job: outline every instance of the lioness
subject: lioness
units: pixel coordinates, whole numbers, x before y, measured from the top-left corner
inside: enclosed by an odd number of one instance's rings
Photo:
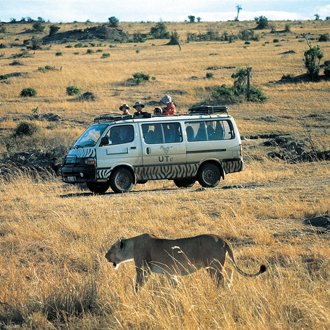
[[[121,262],[134,260],[137,274],[136,281],[136,290],[145,282],[150,271],[157,273],[163,273],[169,275],[185,275],[190,274],[201,268],[205,268],[218,285],[223,280],[223,268],[227,251],[235,269],[243,276],[253,277],[261,274],[266,271],[266,266],[261,265],[259,272],[255,274],[248,274],[239,269],[235,261],[232,249],[230,243],[216,235],[202,235],[191,237],[171,240],[158,238],[154,235],[148,234],[144,234],[127,239],[118,240],[109,250],[105,256],[108,261],[112,263],[116,270]]]

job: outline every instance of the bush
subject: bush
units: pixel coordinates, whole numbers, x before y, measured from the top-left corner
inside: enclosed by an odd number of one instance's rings
[[[86,53],[89,54],[93,54],[95,52],[91,49],[88,49]]]
[[[56,52],[56,54],[54,55],[58,56],[62,56],[62,52]]]
[[[33,97],[37,95],[37,91],[35,89],[31,88],[25,88],[21,91],[20,96],[25,97]]]
[[[18,137],[25,136],[31,136],[40,130],[40,127],[38,126],[34,123],[25,122],[21,122],[16,128],[14,132],[14,135],[15,137],[20,136]]]
[[[320,42],[326,42],[330,40],[329,33],[324,34],[320,35],[319,39],[317,40]]]
[[[213,78],[213,73],[207,72],[206,74],[206,78]]]
[[[42,42],[43,41],[39,38],[32,37],[31,42],[31,49],[33,50],[37,50],[42,49],[41,46]]]
[[[50,26],[49,36],[52,36],[56,34],[60,28],[60,27],[53,25]]]
[[[274,38],[273,43],[278,43],[279,41],[279,39],[275,39]]]
[[[137,85],[138,84],[139,84],[143,82],[143,81],[147,81],[150,80],[150,75],[142,73],[137,73],[133,74],[133,77]]]
[[[8,79],[8,75],[0,75],[0,80],[3,80]]]
[[[33,29],[37,32],[43,32],[43,31],[45,28],[44,24],[43,26],[42,23],[43,22],[39,21],[35,23],[34,23],[32,27],[33,27]]]
[[[228,87],[224,84],[219,88],[212,93],[212,97],[216,98],[219,101],[227,101],[235,103],[236,102],[241,102],[247,100],[253,102],[257,102],[266,100],[267,98],[258,88],[251,86],[250,89],[250,94],[248,99],[247,96],[247,88],[246,84],[247,78],[247,69],[239,69],[236,73],[232,74],[231,78],[235,79],[233,87]]]
[[[109,58],[110,57],[110,53],[103,53],[101,58]]]
[[[265,16],[261,16],[259,17],[255,17],[255,20],[257,24],[257,29],[264,29],[269,27],[269,23],[267,18]]]
[[[328,60],[329,61],[325,61],[324,64],[324,75],[327,77],[325,78],[330,78],[330,61]]]
[[[79,95],[81,92],[79,88],[75,86],[70,86],[66,88],[66,93],[71,96],[74,95]]]
[[[304,53],[305,58],[304,60],[305,66],[307,69],[307,73],[309,76],[311,80],[313,80],[317,79],[319,75],[320,65],[320,61],[323,57],[323,53],[320,51],[320,47],[318,46],[314,46]]]
[[[151,28],[150,33],[155,39],[169,39],[170,37],[169,31],[168,33],[166,30],[166,25],[162,22],[158,22],[156,26]]]
[[[119,19],[117,19],[117,18],[113,16],[109,18],[108,19],[111,27],[118,27],[119,23]]]

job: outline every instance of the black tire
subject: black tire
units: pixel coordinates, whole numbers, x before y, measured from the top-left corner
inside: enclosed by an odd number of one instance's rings
[[[215,187],[219,184],[221,176],[221,173],[219,168],[216,164],[212,163],[204,163],[200,168],[198,174],[198,180],[200,184],[204,187]]]
[[[110,185],[112,189],[115,193],[121,193],[128,192],[132,189],[134,181],[132,173],[127,169],[122,167],[114,170],[111,176],[110,181]]]
[[[99,194],[105,193],[109,188],[110,185],[109,182],[100,182],[102,183],[94,182],[87,182],[87,186],[91,192]]]
[[[190,178],[192,179],[174,179],[174,182],[177,187],[182,188],[180,187],[188,188],[192,187],[195,184],[196,180],[195,178]]]

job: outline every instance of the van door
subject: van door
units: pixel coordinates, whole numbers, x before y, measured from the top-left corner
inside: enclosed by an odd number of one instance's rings
[[[142,165],[142,159],[140,141],[138,133],[134,124],[123,124],[111,126],[110,128],[102,139],[96,153],[97,155],[97,175],[98,179],[108,179],[113,168],[114,167],[119,164],[126,164],[132,167]]]
[[[239,155],[240,146],[235,138],[235,133],[233,125],[230,120],[209,120],[187,121],[185,122],[187,145],[186,144],[187,152],[187,163],[195,163],[196,161],[201,162],[207,159],[216,159],[220,161],[233,158],[233,153],[237,148],[237,154]]]
[[[178,122],[158,123],[140,123],[140,131],[142,135],[141,143],[142,147],[143,166],[139,170],[139,177],[144,180],[155,179],[171,179],[187,177],[186,154],[185,144],[183,140],[181,124]]]

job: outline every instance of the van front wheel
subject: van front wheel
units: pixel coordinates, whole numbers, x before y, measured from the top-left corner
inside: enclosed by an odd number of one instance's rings
[[[115,169],[111,176],[110,183],[110,185],[112,189],[115,193],[121,193],[128,192],[132,189],[133,185],[133,176],[131,172],[128,169],[124,168],[118,168],[116,169]]]
[[[212,163],[206,163],[201,166],[201,167],[198,173],[198,180],[200,184],[204,187],[215,187],[219,184],[221,176],[220,170],[218,166],[216,164]]]

